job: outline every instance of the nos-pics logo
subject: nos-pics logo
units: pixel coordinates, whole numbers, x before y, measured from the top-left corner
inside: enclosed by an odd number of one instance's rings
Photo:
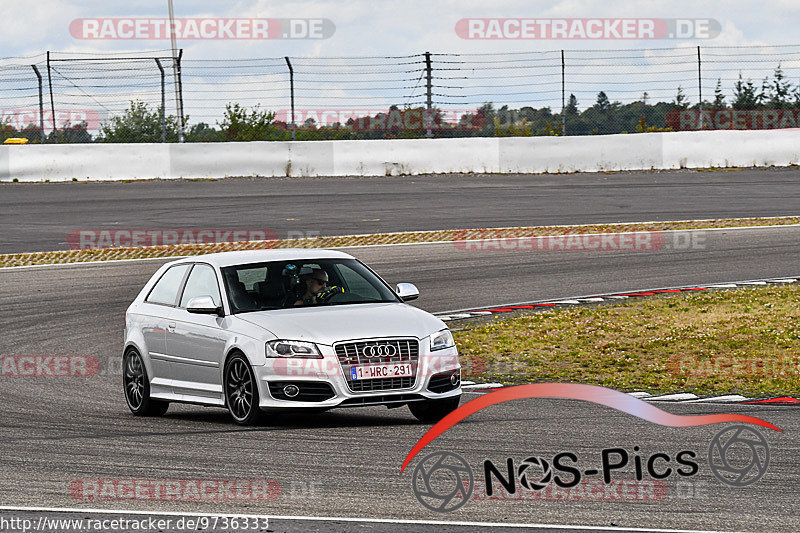
[[[542,397],[580,399],[608,406],[658,424],[673,427],[685,427],[734,422],[714,435],[708,447],[707,464],[713,475],[724,484],[734,487],[746,487],[758,481],[767,471],[771,459],[768,441],[755,426],[782,431],[775,426],[758,418],[735,414],[695,415],[674,415],[626,394],[601,387],[572,384],[534,384],[498,390],[480,397],[462,406],[431,428],[416,444],[404,461],[401,473],[424,447],[459,421],[491,405],[513,399]],[[619,471],[633,469],[636,482],[660,481],[670,477],[692,477],[700,471],[699,454],[692,450],[682,450],[672,455],[660,452],[651,453],[633,445],[632,449],[608,448],[590,460],[580,458],[576,453],[562,452],[550,457],[526,456],[516,461],[510,457],[497,464],[487,458],[483,463],[482,479],[478,479],[489,497],[498,492],[506,495],[524,491],[535,493],[549,488],[568,489],[583,483],[606,486],[619,482]],[[411,483],[414,494],[424,507],[437,512],[449,512],[459,509],[475,496],[476,475],[464,457],[449,451],[438,451],[423,457],[414,468]]]

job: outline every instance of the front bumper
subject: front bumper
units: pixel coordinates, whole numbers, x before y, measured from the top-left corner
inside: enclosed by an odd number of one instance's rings
[[[292,358],[268,359],[266,365],[254,367],[260,398],[259,404],[262,409],[328,409],[336,407],[349,407],[375,405],[400,405],[413,401],[453,397],[461,394],[460,367],[457,350],[453,347],[433,352],[421,349],[411,385],[406,387],[356,392],[351,390],[338,357],[331,347],[319,346],[323,354],[323,359],[308,359]],[[295,385],[299,393],[290,399],[283,392],[286,385]],[[459,377],[456,384],[447,384],[454,373]]]

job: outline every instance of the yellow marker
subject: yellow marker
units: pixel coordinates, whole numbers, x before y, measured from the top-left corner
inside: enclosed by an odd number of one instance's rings
[[[30,141],[26,138],[9,138],[4,141],[4,144],[26,144]]]
[[[290,221],[297,221],[300,219],[292,218],[288,218],[285,220]]]
[[[374,219],[361,219],[361,221],[379,221],[382,219],[376,218]]]

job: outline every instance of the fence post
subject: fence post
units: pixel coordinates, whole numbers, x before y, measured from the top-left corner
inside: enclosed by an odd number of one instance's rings
[[[566,137],[566,121],[565,112],[566,108],[565,93],[565,54],[563,48],[561,51],[561,74],[562,96],[562,109],[561,114],[562,130],[561,135]]]
[[[51,117],[54,135],[54,139],[57,143],[57,129],[55,113],[54,108],[54,101],[52,83],[51,70],[50,55],[50,51],[47,51],[47,64],[48,78],[50,98],[51,108]]]
[[[292,141],[295,141],[295,132],[296,128],[295,121],[295,107],[294,84],[294,76],[293,67],[288,56],[285,56],[285,60],[289,70],[290,78],[290,97],[291,119],[291,137]]]
[[[161,81],[161,133],[162,143],[166,143],[166,130],[165,107],[165,72],[163,67],[159,59],[155,57],[155,61],[160,71]]]
[[[703,109],[702,86],[701,63],[701,53],[700,46],[697,46],[698,75],[698,82],[699,104],[699,114],[698,129],[701,130],[703,129]]]
[[[426,112],[425,116],[426,130],[426,138],[433,138],[432,129],[432,75],[431,56],[430,52],[425,52],[426,74]]]
[[[43,109],[43,82],[41,74],[36,65],[31,65],[37,77],[38,81],[39,107],[39,118],[41,139],[41,143],[44,144],[45,142],[44,124]]]
[[[179,142],[185,142],[185,134],[184,111],[182,91],[182,79],[181,64],[183,49],[180,49],[179,53],[174,63],[176,79],[176,100],[178,115]]]

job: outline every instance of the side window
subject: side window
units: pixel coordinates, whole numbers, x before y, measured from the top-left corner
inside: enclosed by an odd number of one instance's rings
[[[381,293],[360,274],[344,264],[339,264],[337,268],[344,284],[349,292],[356,294],[365,299],[371,299],[382,300]]]
[[[150,292],[145,301],[151,303],[170,305],[175,305],[180,287],[182,281],[186,273],[191,266],[190,264],[172,266],[162,276]]]
[[[221,301],[219,289],[215,272],[211,266],[203,264],[195,264],[187,280],[180,303],[180,307],[185,308],[191,299],[200,296],[210,296],[218,307]]]

